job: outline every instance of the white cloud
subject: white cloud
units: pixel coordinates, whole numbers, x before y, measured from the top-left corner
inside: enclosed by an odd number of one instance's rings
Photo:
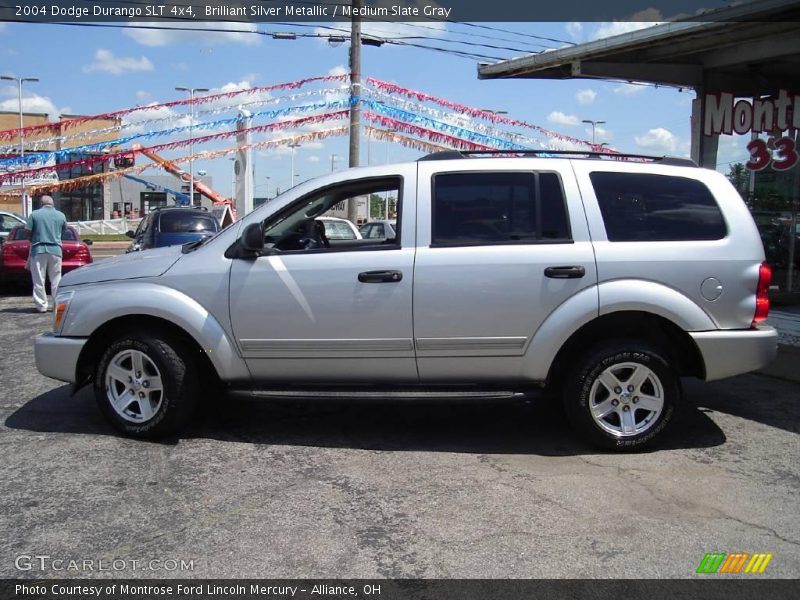
[[[145,102],[151,99],[152,96],[151,96],[150,92],[143,90],[138,90],[135,95],[137,100],[141,102]]]
[[[171,66],[174,70],[184,71],[184,72],[189,70],[189,68],[188,64],[184,62],[179,62],[181,63],[172,63]]]
[[[57,120],[60,114],[72,112],[69,107],[64,107],[58,108],[50,98],[37,95],[38,94],[31,94],[23,97],[22,104],[23,112],[30,113],[43,113],[47,114],[50,120]],[[9,95],[9,98],[0,102],[0,111],[18,112],[19,108],[19,104],[16,90],[13,90],[13,96],[10,94],[11,88],[3,90],[3,95]]]
[[[679,145],[679,139],[671,132],[664,128],[655,128],[642,135],[634,136],[635,141],[638,146],[645,149],[654,151],[674,153]]]
[[[333,76],[343,75],[349,72],[347,68],[343,65],[338,65],[328,70],[328,75]]]
[[[644,85],[640,85],[629,83],[623,83],[613,89],[614,93],[628,96],[643,93],[648,87]]]
[[[307,161],[312,163],[316,163],[320,162],[320,158],[316,155],[312,155],[307,158]]]
[[[608,142],[613,139],[613,133],[609,130],[605,128],[601,125],[596,125],[594,133],[596,143]],[[587,139],[591,139],[592,131],[590,127],[587,127],[586,130],[587,135]]]
[[[548,121],[559,124],[563,125],[572,126],[578,125],[580,121],[577,116],[573,115],[568,115],[562,112],[558,111],[553,111],[547,116]]]
[[[239,43],[247,45],[256,45],[260,43],[260,36],[255,33],[258,31],[256,23],[244,23],[220,21],[212,22],[195,22],[182,21],[173,25],[168,22],[162,22],[157,25],[163,29],[138,29],[134,26],[148,25],[148,23],[134,22],[130,23],[130,28],[123,33],[142,45],[153,47],[185,42],[220,43]],[[226,30],[231,31],[186,31],[187,28]],[[177,26],[183,29],[172,29]]]
[[[567,32],[573,39],[578,40],[582,37],[583,29],[583,25],[579,22],[570,22],[566,24],[565,28]]]
[[[575,95],[576,100],[581,104],[585,104],[584,105],[593,103],[597,95],[595,91],[591,89],[584,89],[578,91]]]
[[[120,75],[127,72],[146,71],[151,71],[155,69],[149,59],[143,56],[139,58],[127,57],[118,57],[114,55],[112,51],[99,48],[95,54],[95,62],[89,65],[84,65],[83,70],[86,73],[97,71],[106,72],[115,75]]]
[[[654,26],[666,21],[661,12],[654,8],[649,8],[631,15],[631,21],[620,21],[600,23],[591,35],[591,39],[601,39],[632,32]]]

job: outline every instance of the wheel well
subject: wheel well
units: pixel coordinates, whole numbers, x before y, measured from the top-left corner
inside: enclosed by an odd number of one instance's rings
[[[126,333],[136,331],[141,331],[148,328],[163,332],[179,340],[198,357],[200,364],[199,373],[210,374],[218,378],[215,367],[196,340],[187,332],[177,325],[167,320],[149,315],[127,315],[106,322],[91,334],[80,355],[76,370],[76,379],[77,385],[81,386],[90,382],[94,376],[95,367],[106,348],[113,340]]]
[[[557,354],[551,366],[548,376],[548,383],[558,380],[569,367],[570,363],[581,353],[598,342],[614,338],[631,338],[647,341],[669,353],[677,365],[681,376],[693,376],[701,378],[705,377],[705,365],[701,354],[691,336],[669,320],[651,313],[635,311],[620,311],[601,316],[586,324],[572,334]]]

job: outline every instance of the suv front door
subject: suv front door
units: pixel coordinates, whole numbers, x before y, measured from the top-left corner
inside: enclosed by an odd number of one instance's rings
[[[387,243],[382,240],[329,240],[330,246],[280,251],[254,259],[237,259],[233,261],[230,278],[230,313],[235,337],[254,379],[261,382],[302,383],[329,383],[416,382],[418,378],[414,354],[411,305],[413,276],[416,170],[414,165],[397,165],[389,176],[375,177],[376,190],[385,190],[378,183],[391,179],[398,182],[404,226],[399,243]],[[305,195],[295,204],[303,210],[325,194],[334,193],[344,198],[352,188],[353,197],[370,196],[369,179],[332,185]],[[264,221],[269,237],[271,220],[278,218],[274,215]],[[307,221],[323,215],[310,211]]]
[[[418,248],[415,265],[414,320],[418,367],[421,381],[439,382],[524,381],[530,379],[530,364],[526,363],[532,338],[545,319],[566,300],[597,283],[596,265],[582,204],[569,161],[556,159],[535,160],[513,158],[491,161],[492,169],[478,170],[481,158],[454,162],[443,172],[441,161],[419,162],[418,215]]]

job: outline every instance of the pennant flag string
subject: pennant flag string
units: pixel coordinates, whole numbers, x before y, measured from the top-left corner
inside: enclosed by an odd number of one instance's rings
[[[149,124],[176,120],[176,113],[165,116],[157,116],[129,121],[124,121],[120,124],[102,128],[71,133],[64,135],[45,138],[38,138],[30,142],[26,141],[26,146],[33,152],[47,150],[46,146],[57,143],[63,143],[70,140],[93,138],[112,132],[139,127]],[[330,88],[326,88],[289,95],[263,99],[231,105],[226,105],[204,110],[196,110],[194,113],[196,117],[221,113],[244,108],[273,104],[277,104],[288,101],[293,101],[314,96],[340,96],[349,97],[349,85]],[[18,144],[0,146],[0,154],[12,154],[18,150]]]
[[[31,126],[0,131],[0,140],[18,137],[21,131],[24,136],[28,137],[36,132],[56,132],[63,128],[68,128],[83,123],[95,120],[120,118],[126,115],[138,112],[178,106],[206,104],[221,99],[237,97],[241,95],[259,93],[281,89],[296,89],[311,83],[337,81],[345,81],[349,78],[349,74],[311,77],[291,82],[255,87],[203,96],[197,96],[192,99],[179,100],[146,106],[138,106],[111,112],[87,116],[76,117],[55,122]]]
[[[362,114],[365,120],[378,124],[382,127],[392,130],[393,129],[403,133],[425,138],[433,143],[446,145],[451,148],[469,150],[492,150],[497,149],[490,146],[463,139],[436,131],[401,121],[390,117],[373,113],[365,110]]]
[[[244,149],[258,149],[279,147],[294,143],[304,143],[336,136],[345,136],[350,129],[346,126],[341,126],[312,132],[298,134],[287,137],[261,141],[241,146],[199,152],[192,155],[170,159],[173,164],[187,163],[192,160],[213,159],[238,152]],[[107,172],[83,176],[55,183],[50,183],[26,186],[25,191],[34,195],[57,191],[65,191],[102,183],[110,179],[117,179],[127,174],[134,173],[140,173],[148,169],[161,168],[157,163],[148,163],[143,165],[139,165]],[[3,191],[0,198],[21,194],[22,188],[11,188]]]
[[[255,126],[238,130],[229,131],[156,145],[146,148],[152,151],[158,152],[180,148],[193,144],[202,144],[214,140],[232,137],[245,133],[260,133],[269,132],[345,118],[349,116],[349,109],[337,111],[268,124]],[[65,170],[74,167],[88,165],[102,161],[108,161],[138,153],[141,149],[114,152],[100,156],[91,156],[81,159],[62,163],[55,166],[49,166],[20,170],[12,172],[0,173],[0,183],[17,177],[33,175],[37,173]]]
[[[247,118],[241,116],[237,116],[220,120],[176,127],[168,129],[138,133],[122,138],[53,151],[33,153],[27,154],[23,157],[16,156],[0,158],[0,167],[43,162],[52,157],[61,158],[70,154],[86,152],[105,152],[135,140],[144,140],[198,130],[205,130],[217,127],[232,125]],[[254,112],[249,118],[258,118],[262,117],[275,118],[297,112],[310,112],[324,109],[331,110],[349,108],[350,101],[334,101],[286,107],[269,111]]]
[[[393,118],[399,121],[420,123],[425,128],[449,133],[454,137],[482,144],[487,147],[493,147],[499,149],[523,149],[525,148],[506,140],[493,136],[489,136],[456,126],[403,110],[395,108],[373,100],[362,100],[361,102],[383,114]]]
[[[388,94],[396,94],[416,99],[421,102],[428,101],[462,114],[466,114],[473,117],[513,126],[529,128],[549,137],[590,147],[594,149],[600,148],[600,146],[584,140],[552,131],[531,123],[511,118],[483,109],[471,107],[435,96],[374,78],[369,76],[366,83]]]

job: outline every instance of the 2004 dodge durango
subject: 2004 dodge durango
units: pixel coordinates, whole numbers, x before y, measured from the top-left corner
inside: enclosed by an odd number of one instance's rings
[[[559,398],[573,426],[593,444],[620,450],[638,449],[662,436],[681,397],[681,377],[692,376],[709,381],[751,371],[769,363],[775,356],[777,333],[763,323],[769,308],[767,293],[771,275],[756,227],[742,199],[724,176],[677,159],[578,155],[497,157],[444,152],[410,163],[344,170],[301,184],[207,240],[112,258],[65,275],[58,290],[53,331],[35,338],[38,371],[52,378],[92,386],[101,411],[121,433],[141,437],[160,436],[184,426],[199,399],[214,390],[213,402],[224,402],[225,390],[348,390],[375,395],[425,390],[427,394],[522,392],[544,387],[546,398]],[[342,216],[348,202],[376,194],[397,211],[397,237],[387,239],[328,240],[319,216]]]

